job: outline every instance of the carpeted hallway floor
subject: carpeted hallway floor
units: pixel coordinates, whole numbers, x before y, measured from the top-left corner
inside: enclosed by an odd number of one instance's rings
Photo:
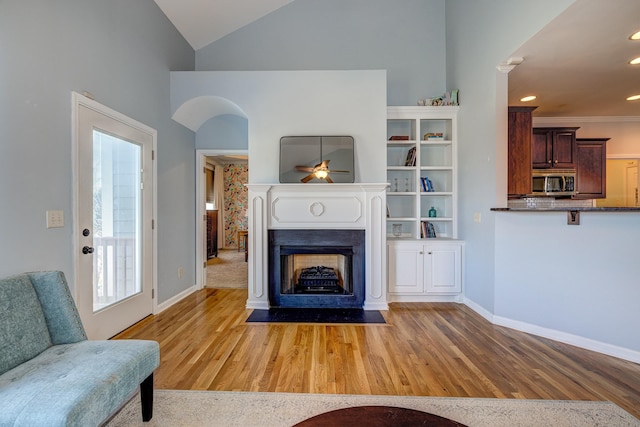
[[[207,274],[206,287],[213,288],[247,288],[248,284],[248,263],[244,261],[245,257],[244,252],[239,252],[233,249],[224,249],[219,252],[217,257],[212,258],[207,261]]]

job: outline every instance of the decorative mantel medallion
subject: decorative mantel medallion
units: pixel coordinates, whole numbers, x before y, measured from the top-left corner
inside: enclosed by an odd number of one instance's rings
[[[317,217],[321,216],[324,212],[324,208],[325,209],[323,204],[319,202],[315,202],[310,205],[309,210],[312,215],[316,217]]]

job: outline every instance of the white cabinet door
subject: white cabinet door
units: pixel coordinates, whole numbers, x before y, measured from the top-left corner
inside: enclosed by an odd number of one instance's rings
[[[399,243],[397,242],[388,246],[388,255],[389,293],[409,295],[423,294],[425,290],[424,281],[424,256],[423,245],[420,243],[405,242]]]
[[[425,245],[423,249],[425,256],[425,261],[426,265],[424,271],[425,275],[426,291],[429,294],[446,294],[461,293],[461,270],[462,244],[444,244],[440,243],[436,244]]]

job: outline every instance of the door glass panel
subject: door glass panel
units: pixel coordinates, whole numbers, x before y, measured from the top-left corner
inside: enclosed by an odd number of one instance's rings
[[[93,308],[95,312],[141,292],[141,276],[140,272],[141,252],[141,155],[142,147],[94,129],[93,134],[93,264]]]

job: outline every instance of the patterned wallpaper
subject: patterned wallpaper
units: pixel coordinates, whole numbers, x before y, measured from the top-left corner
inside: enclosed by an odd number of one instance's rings
[[[224,247],[237,247],[237,230],[247,230],[248,224],[247,215],[248,191],[244,184],[248,183],[248,166],[245,164],[229,164],[224,166],[223,176],[224,182]]]

